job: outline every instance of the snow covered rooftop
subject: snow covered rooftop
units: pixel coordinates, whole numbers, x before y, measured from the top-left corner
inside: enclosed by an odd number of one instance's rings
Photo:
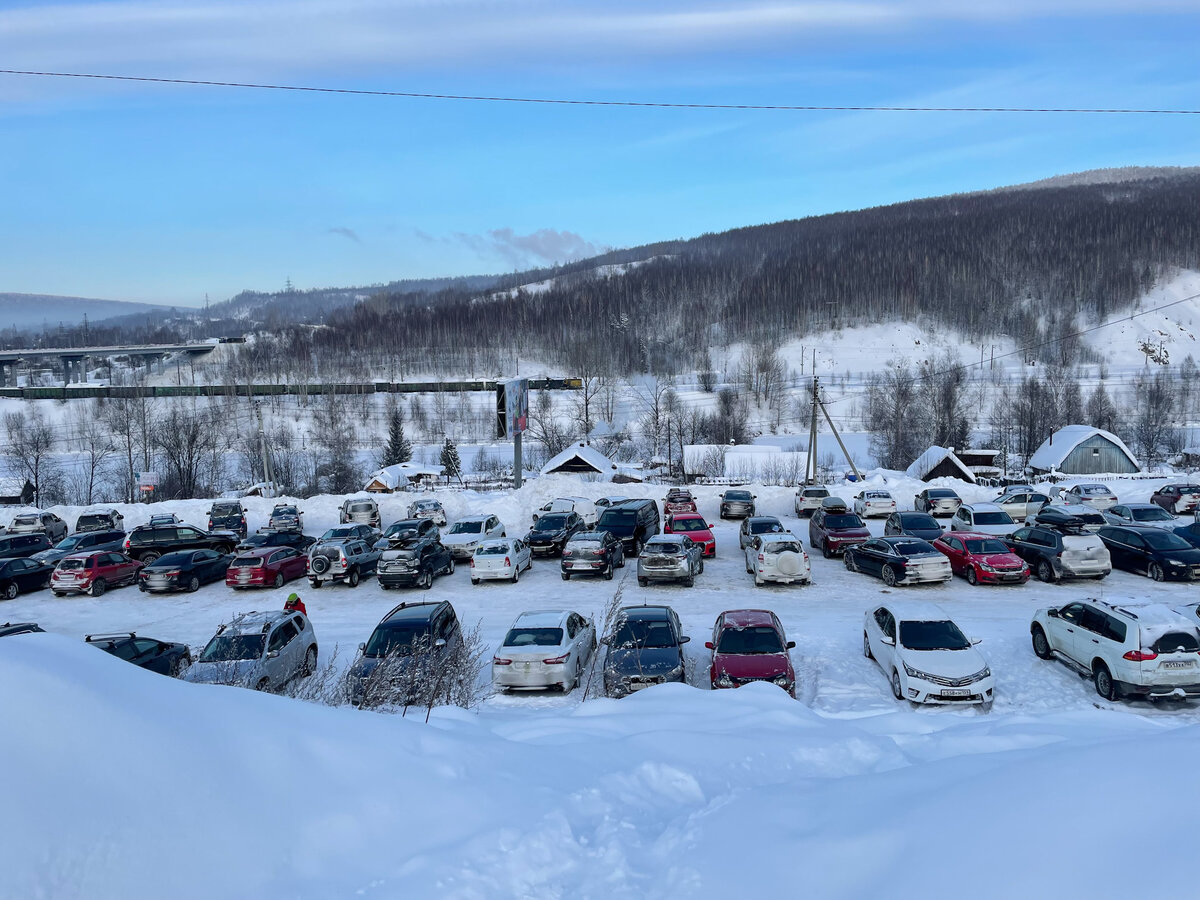
[[[1129,460],[1135,468],[1139,467],[1136,458],[1119,437],[1105,430],[1089,426],[1076,424],[1066,426],[1056,431],[1034,452],[1029,462],[1030,467],[1036,470],[1047,471],[1058,469],[1074,449],[1090,438],[1098,435],[1113,443]]]
[[[541,474],[545,475],[563,470],[564,474],[579,473],[579,467],[593,470],[597,474],[606,474],[615,472],[618,468],[615,463],[593,446],[585,443],[574,443],[552,458],[542,467]]]
[[[971,469],[955,454],[954,449],[934,445],[930,447],[908,467],[905,474],[909,477],[924,480],[944,461],[948,461],[953,469],[957,470],[959,477],[971,483],[975,483],[975,477]]]

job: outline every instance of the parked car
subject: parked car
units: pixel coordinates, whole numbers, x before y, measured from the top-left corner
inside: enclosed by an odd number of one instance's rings
[[[976,641],[969,640],[943,609],[937,605],[905,602],[884,604],[870,609],[864,616],[864,656],[875,661],[889,680],[895,699],[920,704],[978,704],[988,708],[993,701],[994,680],[986,659],[975,647]]]
[[[79,532],[68,536],[51,548],[34,553],[31,558],[41,562],[52,564],[71,554],[89,551],[123,551],[126,534],[122,531],[114,531],[101,531]]]
[[[315,541],[314,537],[294,531],[276,531],[264,530],[245,537],[235,546],[237,550],[245,550],[275,547],[292,547],[304,553]]]
[[[444,526],[448,523],[444,508],[440,501],[430,498],[423,498],[413,501],[407,508],[406,515],[408,519],[427,519],[439,526]]]
[[[55,596],[61,597],[68,593],[87,593],[94,597],[102,596],[108,589],[136,583],[142,564],[116,551],[91,551],[68,556],[58,561],[50,576],[50,586]]]
[[[1178,524],[1173,516],[1164,509],[1156,504],[1146,503],[1127,503],[1113,506],[1105,515],[1109,524],[1155,527],[1173,531]]]
[[[126,537],[124,550],[127,555],[148,565],[164,554],[190,550],[210,550],[221,556],[231,553],[236,543],[236,536],[228,532],[206,532],[188,525],[146,526],[135,527]]]
[[[85,642],[123,660],[153,672],[178,678],[192,662],[190,650],[186,644],[141,637],[133,632],[112,634],[97,634],[85,636]]]
[[[1014,532],[1019,526],[1005,510],[993,503],[976,503],[978,504],[962,505],[955,513],[951,522],[951,531],[966,531],[1006,537]]]
[[[471,558],[471,583],[476,586],[483,580],[508,580],[515,584],[519,581],[521,571],[527,571],[531,568],[533,556],[530,545],[519,539],[500,538],[481,542]]]
[[[1179,536],[1195,547],[1200,547],[1200,519],[1184,526],[1177,527],[1173,533]]]
[[[683,647],[691,638],[683,634],[678,615],[669,606],[626,606],[617,611],[612,632],[601,640],[608,647],[604,667],[604,685],[607,696],[619,698],[636,691],[667,682],[686,683]]]
[[[719,498],[720,519],[743,518],[756,515],[756,495],[745,489],[728,489],[721,494]]]
[[[420,702],[439,686],[429,682],[461,648],[463,642],[460,624],[451,603],[433,602],[401,603],[386,614],[376,626],[368,640],[359,646],[360,654],[347,673],[350,702],[356,706],[377,706],[385,704]]]
[[[392,523],[375,544],[380,548],[405,546],[424,541],[441,541],[441,534],[434,518],[412,518]]]
[[[566,692],[576,687],[597,645],[596,633],[592,621],[576,612],[563,610],[544,610],[520,613],[497,649],[492,661],[492,679],[495,686],[505,691],[549,688],[556,687]]]
[[[1106,485],[1098,483],[1081,483],[1072,486],[1064,491],[1062,495],[1065,501],[1089,506],[1101,512],[1106,511],[1118,503],[1118,499],[1114,492]]]
[[[124,531],[124,519],[122,514],[114,508],[104,508],[86,510],[77,517],[75,534],[101,531]]]
[[[914,510],[927,513],[933,516],[953,516],[962,504],[962,500],[954,490],[947,488],[928,488],[923,490],[914,497]]]
[[[1072,533],[1042,526],[1028,526],[1018,529],[1006,540],[1006,544],[1027,563],[1040,580],[1048,583],[1067,577],[1078,578],[1103,578],[1111,572],[1112,564],[1109,552],[1100,538],[1082,530]]]
[[[575,534],[564,548],[560,568],[562,580],[569,581],[571,576],[577,574],[598,574],[611,581],[614,569],[625,567],[624,544],[609,531],[590,531]]]
[[[912,511],[895,512],[888,516],[884,528],[884,536],[906,535],[928,541],[933,541],[942,535],[943,530],[934,517],[929,513]]]
[[[226,585],[236,589],[255,587],[282,587],[286,582],[307,576],[308,557],[295,547],[266,547],[239,552],[230,564],[225,574]]]
[[[1015,520],[1023,520],[1027,517],[1035,514],[1050,501],[1049,496],[1041,492],[1025,491],[1015,491],[1008,489],[991,502],[1001,508]]]
[[[667,515],[662,534],[684,534],[701,546],[703,556],[707,558],[715,557],[716,541],[710,526],[699,513],[675,513]]]
[[[596,530],[611,532],[614,536],[623,541],[626,556],[637,556],[646,542],[661,532],[658,505],[653,499],[632,499],[615,503],[602,513],[596,526]]]
[[[1104,514],[1090,506],[1079,504],[1063,504],[1053,503],[1045,506],[1035,514],[1025,519],[1025,524],[1072,530],[1082,529],[1093,532],[1097,531],[1107,523]]]
[[[272,530],[303,532],[303,513],[296,505],[284,503],[274,505],[268,520],[268,528]]]
[[[18,558],[0,559],[0,597],[9,600],[15,599],[19,594],[44,589],[49,582],[54,569],[53,565],[36,561],[30,558]]]
[[[757,516],[743,517],[739,530],[739,547],[743,552],[749,546],[755,536],[762,534],[775,533],[786,533],[787,529],[777,517],[771,516]]]
[[[677,581],[688,587],[693,587],[696,576],[705,571],[701,547],[685,535],[657,535],[647,542],[638,558],[637,577],[639,585],[645,586],[651,581]]]
[[[745,550],[746,572],[753,575],[755,586],[761,586],[768,582],[791,584],[796,583],[811,584],[810,560],[798,537],[788,532],[757,534]]]
[[[951,580],[953,574],[950,561],[929,542],[907,536],[875,538],[846,548],[844,552],[844,564],[850,572],[859,572],[878,577],[888,586],[927,583],[945,583]]]
[[[140,590],[150,592],[186,590],[190,592],[196,592],[201,585],[224,579],[228,568],[233,559],[231,555],[208,549],[199,549],[171,552],[157,558],[142,567],[138,572],[137,582]]]
[[[246,514],[241,502],[237,500],[221,500],[213,503],[208,512],[208,531],[229,531],[244,539],[248,533]]]
[[[1158,505],[1172,515],[1180,515],[1195,511],[1200,505],[1200,485],[1185,483],[1172,483],[1160,487],[1150,498],[1150,502]]]
[[[559,555],[572,536],[586,529],[582,519],[576,512],[550,512],[542,515],[527,534],[524,542],[532,554],[549,556]]]
[[[945,533],[932,542],[932,546],[947,557],[954,573],[963,576],[971,584],[1025,584],[1030,578],[1030,568],[1002,539],[987,534],[966,532]]]
[[[194,663],[185,670],[183,679],[190,682],[244,686],[260,690],[278,690],[296,679],[309,676],[315,671],[318,658],[318,645],[314,630],[306,615],[295,611],[280,610],[263,612],[255,611],[240,614],[221,626]]]
[[[862,490],[853,498],[853,511],[864,519],[874,516],[889,516],[897,510],[896,501],[887,490]]]
[[[591,527],[596,524],[598,517],[597,508],[599,504],[585,498],[573,497],[555,499],[546,503],[538,510],[533,513],[532,520],[536,524],[540,517],[548,514],[567,513],[577,513],[582,520],[585,527]]]
[[[368,527],[377,533],[382,527],[379,506],[375,499],[356,497],[345,499],[339,511],[339,524],[357,524]]]
[[[8,637],[21,634],[36,633],[44,633],[44,630],[37,623],[15,623],[7,622],[0,625],[0,637]]]
[[[815,551],[820,549],[825,558],[830,558],[843,553],[849,547],[866,542],[871,536],[862,519],[858,515],[843,508],[837,509],[818,508],[812,515],[809,522],[809,539],[811,548]]]
[[[431,589],[436,576],[453,574],[455,567],[454,557],[437,537],[435,528],[433,537],[394,542],[390,548],[382,551],[375,570],[378,582],[385,589],[403,586],[418,586],[426,590]]]
[[[815,511],[821,507],[823,500],[832,496],[826,487],[809,485],[798,487],[796,493],[794,501],[794,513],[799,517],[811,516]]]
[[[597,499],[594,502],[598,515],[602,514],[606,510],[615,504],[623,502],[632,498],[610,496]]]
[[[1147,576],[1158,582],[1169,580],[1192,581],[1200,580],[1200,550],[1179,535],[1159,528],[1130,526],[1105,526],[1099,530],[1098,535],[1110,554],[1113,567]]]
[[[315,545],[308,555],[308,576],[311,587],[318,588],[328,582],[342,581],[351,587],[356,587],[362,577],[375,571],[382,552],[366,541],[355,539],[350,541],[328,543]]]
[[[481,515],[463,518],[457,521],[442,538],[442,542],[457,559],[469,559],[480,542],[487,539],[505,537],[506,533],[504,526],[496,515]]]
[[[30,557],[51,549],[52,545],[48,537],[43,532],[34,534],[0,535],[0,559]]]
[[[327,529],[309,548],[309,556],[320,545],[330,543],[338,543],[353,540],[359,540],[374,545],[381,537],[379,530],[372,526],[364,524],[344,524]]]
[[[682,488],[673,488],[667,492],[664,502],[664,515],[698,511],[696,500],[690,491]]]
[[[53,513],[41,511],[19,514],[13,518],[7,530],[8,534],[12,535],[45,534],[51,543],[56,543],[68,535],[68,527],[65,521]]]
[[[150,516],[147,524],[151,526],[156,526],[182,524],[183,520],[177,515],[173,513],[165,514],[153,514]]]
[[[1040,609],[1034,615],[1030,626],[1033,651],[1042,660],[1058,659],[1092,680],[1098,694],[1111,701],[1130,696],[1150,699],[1200,696],[1200,634],[1194,621],[1160,604],[1110,604],[1102,601],[1090,600]]]
[[[795,642],[786,640],[783,626],[775,614],[769,610],[737,609],[719,613],[714,625],[712,639],[704,644],[712,653],[710,664],[710,685],[713,690],[738,687],[751,682],[768,682],[779,686],[794,698],[796,679],[788,650],[795,648]]]

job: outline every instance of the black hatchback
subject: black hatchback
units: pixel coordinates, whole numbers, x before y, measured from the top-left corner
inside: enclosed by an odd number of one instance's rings
[[[932,542],[942,535],[943,530],[934,517],[929,513],[916,511],[893,512],[886,520],[884,530],[884,536],[905,535]]]
[[[133,632],[127,633],[86,635],[85,641],[121,659],[145,669],[176,678],[192,661],[190,651],[186,644],[162,641],[138,636]]]
[[[1120,526],[1107,526],[1099,530],[1098,535],[1108,549],[1114,567],[1148,576],[1156,581],[1172,580],[1195,581],[1200,580],[1200,550],[1174,532],[1152,527]]]

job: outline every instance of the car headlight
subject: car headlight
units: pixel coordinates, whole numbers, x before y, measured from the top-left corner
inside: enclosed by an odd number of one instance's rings
[[[1184,566],[1183,562],[1176,560],[1172,559],[1168,560],[1168,564],[1172,567],[1176,568]]]
[[[991,677],[990,667],[985,666],[982,670],[971,677],[971,681],[977,682],[985,679]]]
[[[667,681],[682,680],[684,673],[684,668],[682,664],[666,672],[662,677],[662,681]]]
[[[980,562],[979,565],[982,570],[991,573],[995,573],[997,570],[992,566],[984,562]]]
[[[928,681],[933,679],[929,674],[911,667],[906,661],[903,664],[906,674],[910,677]]]
[[[730,688],[734,687],[734,682],[727,672],[722,672],[717,680],[717,684],[721,687],[726,688]]]
[[[785,674],[782,674],[773,679],[773,683],[784,688],[790,688],[792,685],[792,679]]]

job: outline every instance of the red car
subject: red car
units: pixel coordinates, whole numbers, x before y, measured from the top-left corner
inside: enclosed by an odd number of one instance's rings
[[[946,532],[931,544],[949,559],[953,573],[965,576],[970,584],[1025,584],[1030,578],[1030,569],[1023,559],[1012,551],[1006,543],[996,536],[966,531]]]
[[[225,585],[236,588],[261,587],[281,587],[284,583],[293,579],[306,577],[309,558],[294,547],[257,547],[240,552],[226,570]]]
[[[667,493],[664,503],[664,514],[668,517],[677,513],[692,512],[697,512],[696,502],[690,491],[679,489],[673,489]]]
[[[68,555],[60,560],[50,578],[50,586],[55,595],[61,597],[68,593],[88,593],[94,597],[100,596],[110,587],[133,584],[143,564],[120,553],[95,551],[95,552]]]
[[[680,534],[687,535],[696,543],[702,545],[702,557],[715,557],[715,538],[708,523],[698,513],[691,512],[668,515],[663,530],[663,534]]]
[[[779,686],[795,698],[795,674],[788,651],[796,644],[786,640],[783,627],[773,612],[766,610],[741,609],[722,612],[714,624],[713,639],[704,646],[713,651],[710,669],[710,681],[713,689],[734,688],[753,681],[767,681]]]
[[[809,522],[809,542],[814,551],[820,549],[827,559],[843,553],[848,546],[864,543],[871,539],[871,535],[860,517],[843,506],[825,506],[814,511]]]

